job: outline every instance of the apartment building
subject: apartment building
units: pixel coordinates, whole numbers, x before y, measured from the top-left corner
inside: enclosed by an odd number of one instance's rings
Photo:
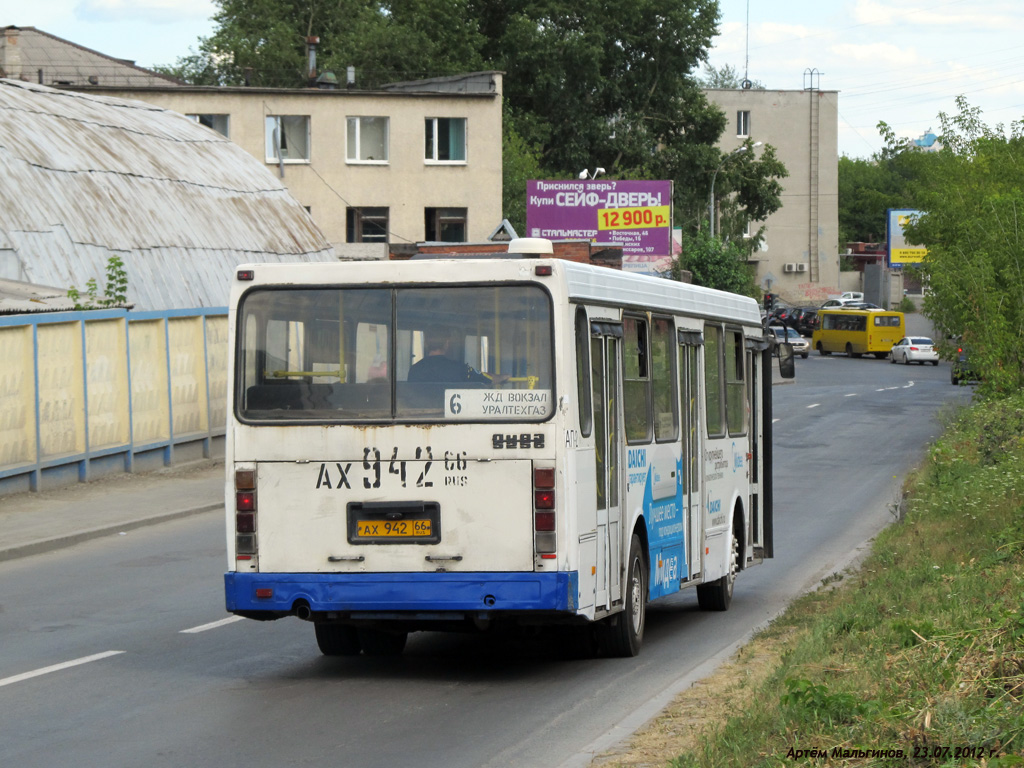
[[[709,100],[722,110],[730,121],[718,145],[724,153],[733,151],[748,141],[772,145],[789,172],[788,178],[783,179],[782,207],[767,219],[764,248],[752,257],[759,284],[764,291],[774,293],[793,304],[816,304],[840,292],[838,241],[838,92],[809,88],[801,91],[765,90],[709,90],[705,92]]]

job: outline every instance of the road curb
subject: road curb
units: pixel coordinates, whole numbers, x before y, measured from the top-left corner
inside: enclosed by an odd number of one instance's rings
[[[113,523],[86,530],[71,532],[63,535],[41,539],[5,548],[0,548],[0,562],[12,560],[72,546],[85,541],[112,535],[143,527],[217,510],[223,510],[225,504],[222,502]]]

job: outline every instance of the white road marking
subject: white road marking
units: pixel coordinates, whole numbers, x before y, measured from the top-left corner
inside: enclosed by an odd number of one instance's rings
[[[914,381],[910,380],[906,385],[900,386],[895,386],[877,389],[874,391],[880,392],[889,391],[893,391],[899,389],[907,389],[911,388],[915,385]]]
[[[235,622],[244,620],[244,617],[238,616],[231,616],[220,620],[195,627],[188,629],[182,630],[178,633],[191,634],[198,633],[228,625]]]
[[[857,396],[857,393],[848,393],[850,394],[846,394],[845,397],[852,397]]]
[[[820,403],[815,403],[807,406],[805,407],[809,409],[819,407],[820,405]]]
[[[780,421],[782,419],[777,418],[773,418],[772,423],[776,423]]]
[[[125,653],[125,651],[113,650],[88,656],[39,669],[6,678],[0,679],[0,687],[24,681],[36,677],[74,667],[80,665]]]

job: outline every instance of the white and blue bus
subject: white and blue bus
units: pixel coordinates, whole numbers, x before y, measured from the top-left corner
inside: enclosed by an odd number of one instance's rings
[[[315,264],[258,264],[238,268],[231,298],[230,329],[234,360],[227,437],[227,610],[259,621],[294,616],[312,623],[324,655],[400,654],[412,630],[497,631],[525,626],[565,625],[608,655],[633,656],[641,649],[648,603],[694,586],[702,609],[728,609],[737,573],[772,555],[771,420],[771,346],[754,299],[690,285],[552,258],[514,258],[502,257]]]

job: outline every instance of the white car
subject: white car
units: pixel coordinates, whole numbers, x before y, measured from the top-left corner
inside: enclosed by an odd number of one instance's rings
[[[778,343],[787,343],[791,344],[795,355],[799,355],[805,359],[808,357],[810,349],[810,343],[792,328],[774,325],[769,328],[774,334]]]
[[[841,298],[839,299],[830,299],[826,301],[821,305],[820,309],[833,309],[846,307],[848,306],[862,303],[862,299],[846,298]]]
[[[914,362],[922,364],[930,362],[937,367],[939,360],[932,338],[922,337],[903,337],[892,348],[890,360],[893,364],[900,362],[907,364]]]

